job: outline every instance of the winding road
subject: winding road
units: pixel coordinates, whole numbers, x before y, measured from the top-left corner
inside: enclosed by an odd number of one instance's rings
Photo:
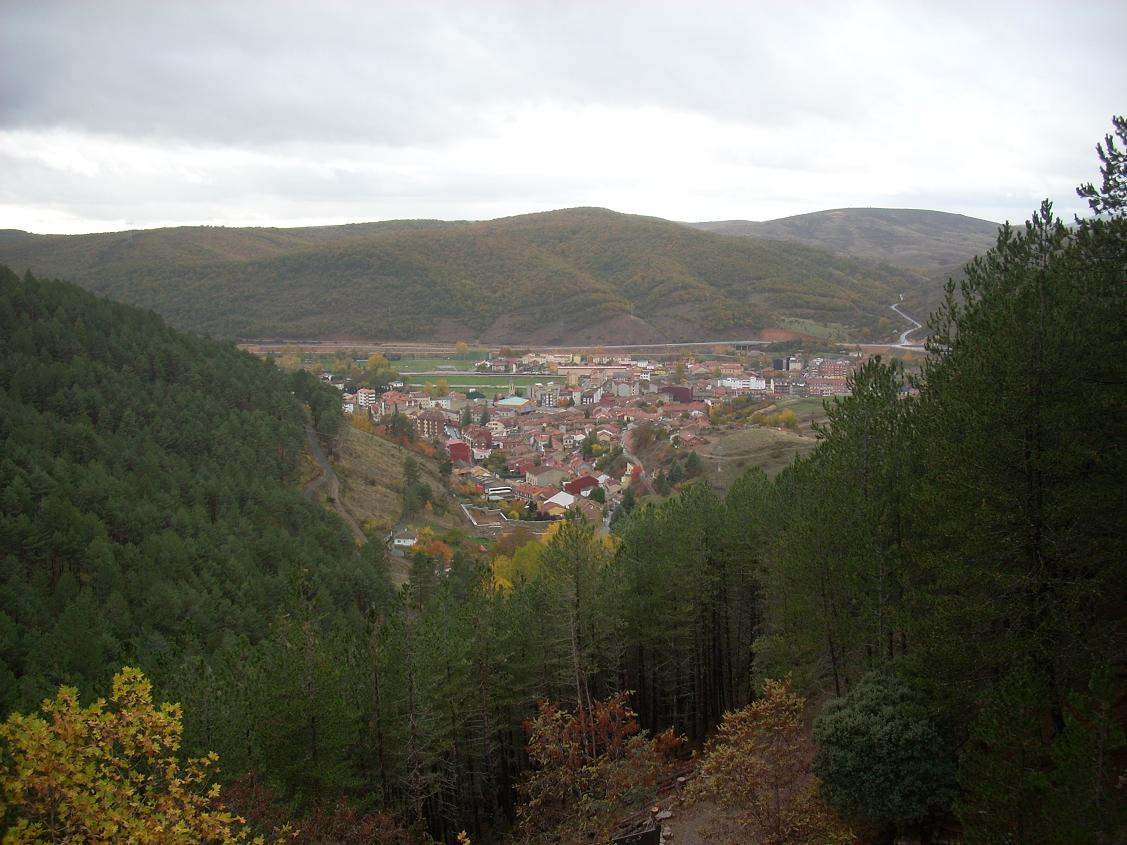
[[[303,496],[307,499],[312,500],[317,491],[324,485],[328,485],[327,494],[335,509],[349,527],[358,543],[363,543],[367,540],[365,535],[351,515],[344,508],[340,501],[339,492],[339,480],[328,459],[312,425],[306,424],[306,430],[311,454],[321,470],[321,475],[307,483],[303,491]]]
[[[897,303],[890,306],[899,316],[913,324],[911,328],[907,329],[901,333],[897,348],[916,349],[923,349],[922,344],[912,344],[909,340],[909,336],[923,327],[923,325],[903,311]]]

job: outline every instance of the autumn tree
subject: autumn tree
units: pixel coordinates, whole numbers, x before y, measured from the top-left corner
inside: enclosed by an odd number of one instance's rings
[[[288,346],[283,349],[280,356],[276,359],[278,366],[282,369],[289,371],[295,371],[301,368],[302,364],[302,355],[301,350],[296,347]]]
[[[717,800],[733,813],[737,822],[751,840],[769,845],[827,845],[854,842],[853,835],[817,797],[817,781],[810,772],[810,754],[803,733],[802,715],[805,703],[792,689],[788,680],[767,682],[762,697],[740,709],[726,714],[715,736],[707,745],[701,768],[701,779],[697,794]]]
[[[641,731],[635,713],[627,704],[628,693],[620,692],[574,714],[543,700],[539,703],[537,716],[528,725],[528,754],[533,765],[519,790],[524,802],[518,807],[518,820],[525,835],[541,832],[566,822],[569,829],[579,828],[593,832],[606,826],[614,812],[627,802],[645,799],[668,767],[671,756],[684,742],[671,728],[651,738]]]
[[[55,699],[43,702],[43,716],[11,714],[0,730],[5,750],[0,767],[0,785],[3,791],[0,819],[6,829],[4,843],[124,841],[146,843],[246,842],[248,836],[241,819],[225,811],[219,800],[219,785],[211,783],[218,757],[214,753],[182,763],[179,758],[182,730],[180,706],[176,704],[153,705],[150,683],[139,670],[126,667],[114,677],[110,702],[99,699],[86,708],[80,706],[76,689],[62,686]]]

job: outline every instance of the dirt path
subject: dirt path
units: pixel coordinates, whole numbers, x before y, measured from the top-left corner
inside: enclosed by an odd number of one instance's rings
[[[303,490],[303,494],[306,499],[312,500],[315,494],[323,485],[327,485],[327,494],[335,509],[350,528],[357,542],[361,544],[366,541],[366,536],[354,519],[344,508],[340,501],[339,492],[339,480],[328,459],[312,426],[307,424],[306,428],[310,451],[313,458],[321,470],[321,475],[308,483]]]
[[[724,811],[713,802],[703,800],[688,806],[673,806],[673,817],[667,820],[663,826],[671,845],[717,845],[741,841],[741,832]]]

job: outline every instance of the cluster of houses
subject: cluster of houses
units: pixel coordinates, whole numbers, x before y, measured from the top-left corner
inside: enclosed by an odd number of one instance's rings
[[[395,414],[408,419],[420,438],[442,447],[451,459],[454,477],[492,506],[552,519],[576,507],[592,520],[604,520],[621,499],[624,490],[645,478],[645,470],[633,450],[633,433],[643,426],[662,432],[674,447],[687,452],[700,443],[713,404],[741,396],[784,397],[847,393],[846,380],[855,361],[823,358],[774,360],[770,369],[754,372],[738,361],[712,360],[670,366],[658,361],[598,358],[577,362],[570,356],[529,355],[518,358],[503,358],[481,363],[507,373],[547,370],[552,378],[531,385],[522,396],[512,392],[491,397],[475,391],[430,395],[394,381],[383,393],[365,387],[343,396],[345,413],[365,413],[378,423]]]
[[[492,400],[454,392],[437,402],[424,394],[387,391],[366,407],[374,419],[385,422],[388,414],[403,414],[415,427],[418,436],[443,448],[453,464],[453,476],[491,505],[508,508],[518,507],[529,514],[553,519],[576,507],[592,520],[601,521],[616,506],[626,488],[645,477],[644,467],[633,452],[632,432],[646,422],[664,428],[675,446],[691,448],[700,441],[701,431],[709,426],[707,402],[692,399],[690,391],[661,392],[648,397],[653,404],[615,395],[610,388],[595,388],[595,402],[575,405],[565,390],[565,404],[559,402],[560,384],[534,385],[528,397],[510,395]]]

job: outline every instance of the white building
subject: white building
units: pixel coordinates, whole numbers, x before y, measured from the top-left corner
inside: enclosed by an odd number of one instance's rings
[[[546,507],[553,504],[557,505],[565,509],[569,508],[576,502],[576,497],[563,490],[544,501],[544,506]]]
[[[395,533],[392,542],[393,547],[405,549],[412,547],[418,542],[418,535],[416,531],[410,529],[406,529]]]
[[[767,385],[764,378],[752,376],[736,377],[723,377],[718,380],[718,386],[734,390],[763,391],[767,389]]]

